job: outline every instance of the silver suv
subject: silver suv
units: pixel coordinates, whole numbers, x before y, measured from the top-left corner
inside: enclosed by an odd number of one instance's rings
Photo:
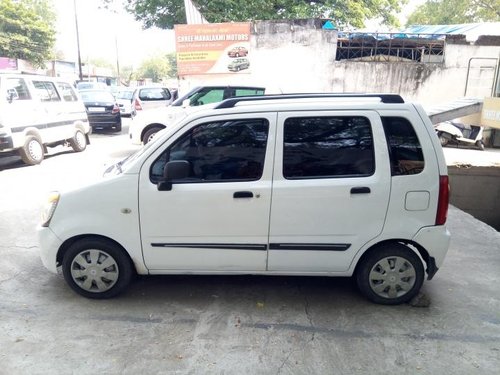
[[[399,95],[363,95],[299,94],[233,98],[188,116],[173,128],[164,131],[152,142],[127,159],[109,168],[104,181],[77,190],[51,194],[39,232],[43,264],[55,273],[60,265],[66,281],[78,293],[91,298],[111,297],[124,290],[134,274],[257,274],[261,275],[354,276],[363,295],[375,303],[396,304],[408,301],[418,293],[425,278],[431,279],[442,265],[448,249],[450,235],[445,225],[448,205],[448,176],[442,149],[431,123],[421,106],[404,102]]]

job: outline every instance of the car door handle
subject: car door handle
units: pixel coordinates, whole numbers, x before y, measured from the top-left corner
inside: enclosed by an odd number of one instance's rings
[[[239,192],[234,192],[233,197],[234,198],[253,198],[253,192],[247,191],[237,191]]]
[[[371,191],[369,187],[352,187],[350,191],[351,194],[369,194]]]

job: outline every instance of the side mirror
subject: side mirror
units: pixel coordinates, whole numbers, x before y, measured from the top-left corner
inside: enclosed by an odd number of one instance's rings
[[[163,181],[158,182],[157,186],[159,191],[168,191],[172,190],[172,185],[173,181],[178,180],[184,179],[188,177],[190,173],[190,163],[185,160],[175,160],[167,163],[164,168],[163,175]]]
[[[185,99],[182,103],[182,107],[185,108],[190,107],[190,99]]]

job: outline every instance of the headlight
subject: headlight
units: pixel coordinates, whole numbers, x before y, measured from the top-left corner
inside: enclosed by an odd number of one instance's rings
[[[58,203],[60,196],[59,192],[51,192],[49,195],[47,200],[43,208],[41,217],[42,223],[40,224],[44,227],[48,227],[51,219],[54,213]]]

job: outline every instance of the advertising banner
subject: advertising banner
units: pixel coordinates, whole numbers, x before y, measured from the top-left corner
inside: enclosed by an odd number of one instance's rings
[[[5,57],[0,57],[0,70],[16,70],[17,68],[17,61],[18,60]]]
[[[250,48],[250,23],[221,23],[219,24],[179,25],[174,26],[175,31],[177,60],[178,76],[209,74],[249,73],[250,69],[249,46]]]
[[[500,129],[500,98],[489,97],[491,98],[485,98],[484,101],[482,110],[481,115],[481,125],[488,126],[493,128]]]

